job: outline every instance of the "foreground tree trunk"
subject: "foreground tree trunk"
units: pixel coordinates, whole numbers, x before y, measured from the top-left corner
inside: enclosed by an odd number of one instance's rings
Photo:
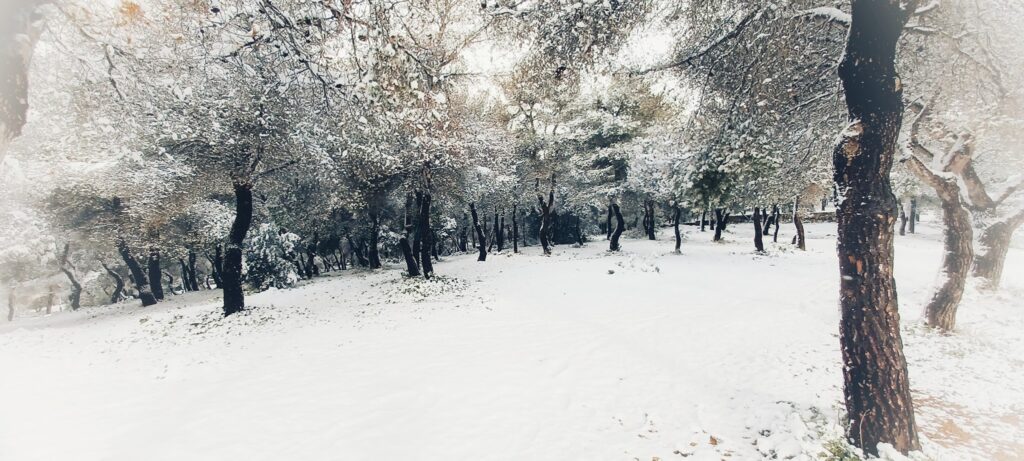
[[[925,310],[925,321],[927,325],[945,331],[952,331],[955,327],[957,309],[962,297],[973,258],[973,232],[970,215],[962,198],[956,179],[940,176],[928,168],[918,157],[911,155],[905,161],[908,168],[923,182],[931,186],[935,191],[941,202],[944,224],[944,251],[942,271],[944,282],[937,289]]]
[[[772,214],[773,215],[772,219],[775,224],[773,235],[773,242],[776,243],[778,242],[778,235],[781,225],[780,218],[781,218],[779,205],[775,204],[777,205],[773,205],[773,209]]]
[[[117,244],[117,249],[129,270],[134,284],[139,293],[139,298],[144,307],[156,304],[157,301],[150,289],[149,283],[144,272],[136,259],[132,254],[126,242],[123,238],[119,238]]]
[[[715,231],[713,241],[718,242],[722,240],[722,235],[727,225],[727,221],[729,218],[729,213],[720,208],[714,209],[715,215],[715,224],[712,226]]]
[[[912,198],[910,201],[910,206],[909,227],[908,229],[910,234],[916,234],[916,224],[919,220],[917,202],[917,198]]]
[[[236,200],[236,214],[229,233],[221,275],[224,284],[222,288],[223,294],[223,309],[225,316],[242,311],[245,307],[242,283],[243,248],[244,240],[251,225],[253,208],[251,185],[247,184],[235,184],[233,188]]]
[[[419,218],[418,213],[414,218],[410,216],[413,200],[412,193],[406,195],[404,226],[404,235],[399,241],[399,246],[405,260],[407,267],[407,277],[416,277],[420,275],[419,269],[415,255],[409,241],[409,236],[414,230],[413,220]]]
[[[158,301],[164,299],[164,296],[162,284],[162,276],[160,254],[159,249],[154,247],[150,249],[149,257],[147,263],[147,269],[151,292]]]
[[[915,422],[906,364],[900,332],[896,289],[893,274],[893,244],[896,204],[890,185],[890,172],[903,116],[902,85],[895,67],[896,46],[904,26],[918,1],[876,0],[852,0],[850,28],[845,53],[839,67],[839,74],[846,96],[849,121],[834,152],[834,179],[843,198],[837,209],[841,315],[840,338],[843,361],[844,395],[849,427],[847,435],[852,443],[870,456],[877,456],[879,443],[887,443],[903,454],[920,448]]]
[[[762,221],[761,209],[755,206],[753,218],[754,228],[754,242],[756,251],[760,253],[764,252]]]
[[[984,288],[994,290],[998,289],[1000,284],[1004,265],[1012,237],[1017,228],[1024,224],[1024,207],[1009,216],[985,229],[980,238],[982,253],[975,259],[973,269],[973,276],[983,279]]]
[[[609,250],[612,251],[619,251],[621,248],[619,240],[625,229],[625,222],[619,206],[613,203],[612,206],[614,216],[616,220],[616,226],[611,236]]]
[[[484,235],[479,223],[478,215],[474,204],[470,202],[470,207],[476,242],[478,245],[479,252],[478,261],[485,261],[487,254]]]
[[[675,247],[674,251],[678,254],[681,253],[681,244],[682,242],[680,228],[680,223],[681,211],[679,207],[675,205],[674,210],[674,215],[673,224],[675,240]]]

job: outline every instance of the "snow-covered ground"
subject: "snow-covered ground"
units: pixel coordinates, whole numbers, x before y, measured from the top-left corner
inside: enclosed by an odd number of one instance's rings
[[[766,257],[753,254],[748,226],[735,225],[723,245],[690,228],[682,255],[673,255],[668,236],[656,242],[626,240],[623,254],[606,254],[603,240],[581,249],[559,246],[552,257],[542,257],[534,246],[521,255],[492,255],[482,264],[471,255],[452,257],[437,265],[436,281],[402,280],[399,270],[335,273],[295,288],[250,296],[251,310],[224,320],[218,313],[218,292],[192,293],[144,310],[131,303],[0,324],[0,460],[628,460],[815,459],[841,436],[841,383],[837,331],[837,276],[833,224],[811,224],[807,253],[772,244]],[[1001,293],[987,295],[971,289],[962,305],[956,334],[945,337],[918,326],[919,314],[934,284],[941,253],[938,231],[925,223],[920,234],[897,239],[897,277],[912,386],[928,458],[947,460],[1024,460],[1024,249],[1011,250]],[[787,227],[779,241],[790,241]]]

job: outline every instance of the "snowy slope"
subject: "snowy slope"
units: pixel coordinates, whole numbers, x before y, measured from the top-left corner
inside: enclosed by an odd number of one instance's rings
[[[468,255],[448,258],[436,267],[443,277],[433,282],[402,279],[398,270],[336,273],[296,288],[250,296],[251,311],[228,319],[219,318],[217,292],[193,293],[145,310],[128,303],[0,325],[0,460],[625,460],[816,459],[824,445],[838,438],[841,398],[834,224],[809,224],[809,252],[795,252],[786,245],[770,246],[770,256],[753,255],[747,227],[737,225],[722,245],[691,228],[682,255],[673,255],[668,237],[655,242],[627,240],[622,255],[606,255],[603,240],[579,249],[561,246],[547,259],[533,246],[522,255],[492,255],[485,264]],[[1024,324],[1024,250],[1012,250],[1001,294],[970,292],[964,301],[956,336],[940,336],[917,326],[919,312],[930,293],[941,255],[936,231],[924,225],[922,234],[897,239],[897,275],[910,371],[928,456],[935,459],[1024,459],[1024,341],[1020,332]]]

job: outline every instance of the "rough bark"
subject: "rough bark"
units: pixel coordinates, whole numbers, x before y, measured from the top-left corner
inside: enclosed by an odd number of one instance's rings
[[[487,254],[484,235],[479,223],[478,215],[474,204],[470,202],[470,208],[474,230],[475,240],[478,245],[479,252],[478,261],[485,261]]]
[[[846,96],[849,123],[834,151],[834,179],[843,198],[837,209],[841,315],[840,334],[844,380],[844,398],[850,425],[847,435],[853,444],[872,456],[877,456],[879,443],[887,443],[903,454],[920,448],[915,422],[906,364],[900,333],[893,265],[893,241],[896,216],[896,201],[890,186],[890,172],[903,115],[902,84],[895,67],[896,47],[903,28],[917,4],[915,0],[903,2],[892,0],[852,0],[849,32],[845,53],[839,67],[839,74]]]
[[[937,289],[925,310],[925,321],[927,325],[946,331],[955,329],[956,312],[963,293],[973,257],[973,232],[970,215],[961,196],[960,189],[955,178],[942,176],[932,171],[916,156],[912,155],[904,160],[907,166],[920,180],[934,189],[941,202],[944,225],[944,251],[942,271],[944,282]]]
[[[149,282],[145,274],[137,260],[130,250],[127,243],[123,238],[119,238],[117,244],[117,249],[129,270],[135,286],[139,293],[139,297],[144,307],[156,304],[157,301],[150,289]]]
[[[619,241],[625,229],[625,221],[621,213],[620,207],[616,204],[612,203],[612,207],[614,216],[616,220],[616,226],[610,239],[610,245],[609,247],[610,251],[619,251],[621,248]]]
[[[754,241],[756,252],[764,252],[762,218],[761,209],[755,206],[752,220],[754,224]]]
[[[1017,228],[1024,224],[1024,207],[1004,219],[991,225],[983,231],[980,241],[982,253],[978,255],[974,262],[973,269],[973,275],[982,279],[984,288],[994,290],[999,288],[1006,257],[1009,249],[1012,237]]]
[[[244,240],[251,225],[253,208],[251,185],[242,183],[233,185],[236,202],[236,214],[229,233],[222,269],[221,277],[224,284],[222,288],[223,294],[223,309],[225,316],[242,311],[245,307],[242,280],[243,248]]]

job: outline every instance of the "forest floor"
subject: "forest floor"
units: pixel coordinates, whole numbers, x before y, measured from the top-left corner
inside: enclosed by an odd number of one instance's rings
[[[688,227],[682,255],[674,255],[667,232],[659,241],[625,240],[622,254],[607,254],[604,240],[579,248],[558,245],[550,258],[533,245],[519,255],[492,255],[483,264],[470,254],[444,258],[433,281],[402,279],[400,270],[336,272],[289,290],[274,290],[249,297],[250,310],[226,319],[219,315],[219,291],[190,293],[145,310],[132,302],[0,324],[0,460],[18,460],[629,460],[818,459],[841,439],[842,379],[838,346],[837,271],[834,224],[810,224],[807,253],[791,250],[789,225],[764,256],[753,253],[748,225],[734,225],[723,244],[710,243],[711,235]],[[925,460],[1024,460],[1024,254],[1019,239],[1008,260],[1002,292],[986,295],[971,287],[961,307],[956,334],[942,336],[919,326],[920,312],[933,287],[941,256],[940,233],[926,222],[918,235],[897,238],[897,279],[917,420],[925,439]]]

